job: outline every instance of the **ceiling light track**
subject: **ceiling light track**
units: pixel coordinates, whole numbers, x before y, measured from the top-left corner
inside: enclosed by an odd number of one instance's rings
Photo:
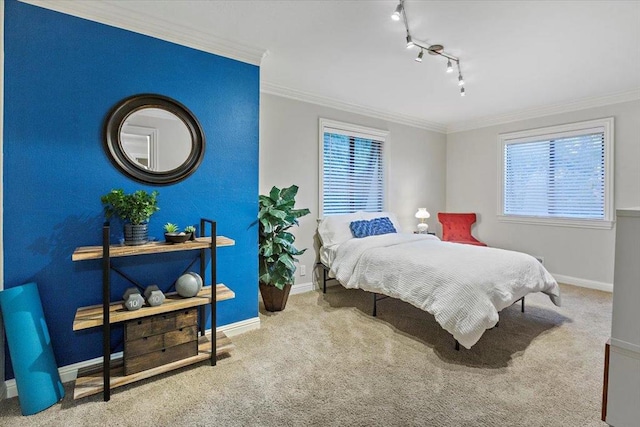
[[[459,58],[444,51],[444,47],[442,45],[436,44],[431,45],[413,38],[410,31],[405,6],[405,0],[399,0],[399,3],[391,16],[392,20],[399,21],[402,19],[406,30],[406,46],[408,50],[415,47],[421,48],[415,60],[417,62],[422,62],[424,51],[432,55],[440,56],[447,59],[447,65],[446,72],[451,73],[454,71],[452,61],[456,63],[458,74],[458,85],[460,88],[460,95],[465,96],[464,80],[461,71],[460,60]]]

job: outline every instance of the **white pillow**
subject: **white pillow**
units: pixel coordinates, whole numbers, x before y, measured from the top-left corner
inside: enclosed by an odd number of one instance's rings
[[[322,242],[323,246],[331,246],[342,243],[353,238],[353,235],[350,228],[350,224],[352,221],[361,220],[363,212],[356,212],[350,214],[325,216],[318,225],[318,232]]]
[[[390,212],[361,212],[362,216],[362,219],[366,220],[370,220],[376,218],[388,217],[396,230],[396,232],[400,233],[402,232],[399,221],[394,213]]]
[[[392,223],[397,232],[400,233],[401,229],[400,225],[395,214],[390,212],[367,212],[359,211],[354,213],[349,214],[325,216],[320,222],[318,226],[318,231],[322,244],[327,247],[339,244],[351,239],[353,235],[350,228],[350,222],[360,220],[370,220],[375,218],[388,217]]]

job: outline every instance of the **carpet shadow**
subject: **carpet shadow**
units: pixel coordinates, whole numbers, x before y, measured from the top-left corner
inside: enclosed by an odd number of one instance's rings
[[[452,335],[441,327],[432,315],[405,302],[394,298],[387,298],[377,302],[377,317],[372,317],[373,294],[359,289],[347,289],[340,286],[328,287],[326,295],[319,291],[317,301],[326,310],[334,310],[346,308],[354,308],[365,317],[375,321],[384,323],[398,333],[422,344],[429,348],[451,369],[460,366],[480,368],[498,369],[507,367],[529,347],[534,340],[539,339],[562,325],[573,321],[555,311],[527,301],[526,311],[522,314],[519,302],[500,311],[499,326],[485,331],[479,341],[470,350],[460,346],[460,351],[455,351],[455,341]],[[548,301],[549,305],[553,307],[552,303]]]

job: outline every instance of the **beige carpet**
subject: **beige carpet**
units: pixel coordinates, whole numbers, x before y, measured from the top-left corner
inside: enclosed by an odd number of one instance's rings
[[[67,385],[67,395],[62,403],[33,416],[21,417],[17,398],[0,402],[0,426],[192,426],[564,426],[605,426],[599,421],[604,344],[610,332],[611,294],[562,285],[564,307],[558,309],[542,294],[527,296],[527,312],[522,314],[516,305],[501,312],[500,326],[488,331],[471,350],[454,351],[452,337],[436,324],[432,316],[398,300],[389,299],[379,302],[377,319],[370,316],[371,294],[335,285],[325,294],[314,292],[292,296],[285,311],[274,315],[261,313],[262,328],[233,338],[236,348],[231,357],[220,360],[215,368],[202,364],[114,390],[111,401],[106,403],[96,396],[76,401],[72,400],[72,385]]]

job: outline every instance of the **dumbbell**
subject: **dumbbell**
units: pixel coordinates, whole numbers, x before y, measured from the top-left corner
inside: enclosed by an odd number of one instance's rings
[[[128,288],[125,292],[123,296],[123,301],[124,299],[123,305],[126,310],[132,311],[140,309],[144,304],[144,300],[140,292],[137,288]]]
[[[157,306],[162,304],[165,300],[165,296],[161,290],[155,285],[150,285],[145,289],[144,294],[146,301],[149,306]]]

